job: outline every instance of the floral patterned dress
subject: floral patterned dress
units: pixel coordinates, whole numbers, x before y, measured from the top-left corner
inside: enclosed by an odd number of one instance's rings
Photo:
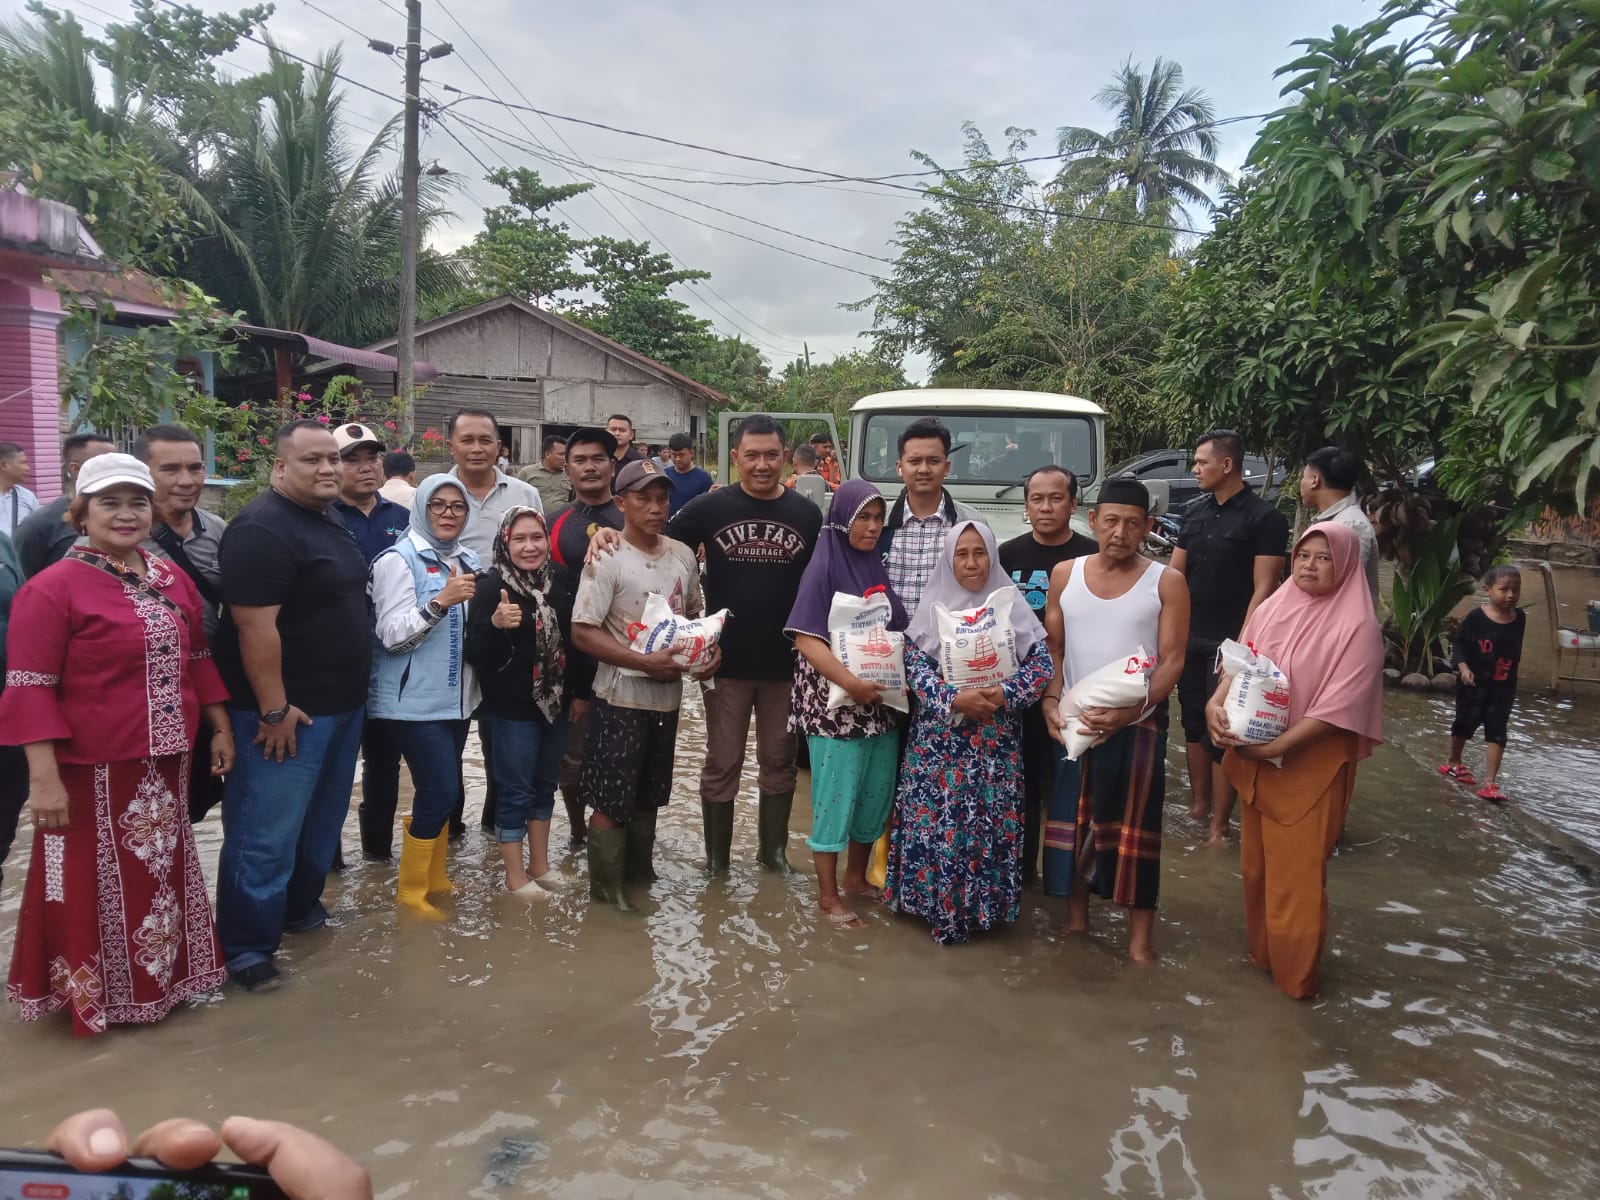
[[[12,605],[5,690],[0,695],[0,730],[23,743],[52,741],[68,802],[68,825],[35,831],[7,989],[26,1020],[70,1008],[76,1034],[102,1033],[110,1023],[155,1023],[184,1001],[219,987],[226,974],[187,814],[190,753],[202,706],[227,698],[206,644],[199,597],[188,577],[158,558],[146,556],[146,578],[120,571],[91,551],[75,550],[20,588]]]
[[[1016,675],[1002,683],[1006,706],[985,723],[952,722],[951,704],[957,690],[945,684],[933,659],[912,644],[906,647],[906,670],[915,703],[894,809],[884,902],[891,908],[929,921],[935,942],[950,944],[967,941],[973,932],[1015,920],[1019,916],[1024,825],[1021,715],[1042,693],[1053,673],[1048,652],[1042,641],[1034,646]]]

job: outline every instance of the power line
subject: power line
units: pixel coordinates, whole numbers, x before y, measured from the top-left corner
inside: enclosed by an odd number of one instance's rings
[[[526,104],[528,99],[519,86],[498,64],[482,45],[468,27],[461,22],[442,0],[435,0],[436,5],[467,38],[474,48],[493,69],[510,85],[512,89]],[[618,197],[620,205],[646,234],[648,239],[659,245],[678,265],[681,270],[689,270],[688,264],[675,254],[662,238],[655,234],[621,199],[621,194],[602,181],[591,178],[590,181],[596,183]],[[702,302],[714,312],[718,312],[725,320],[754,339],[762,342],[778,352],[788,354],[793,353],[793,349],[777,346],[742,326],[738,320],[717,308],[711,301],[702,296]],[[704,290],[717,298],[733,312],[738,313],[758,328],[767,329],[752,317],[745,315],[708,283],[704,283]],[[588,166],[570,143],[547,119],[541,116],[547,126],[579,163]],[[526,124],[518,119],[535,143],[548,150],[541,141]],[[621,226],[622,222],[609,212],[597,196],[596,203]],[[770,330],[765,331],[776,337],[785,337]],[[704,281],[690,281],[692,285]],[[473,74],[482,81],[475,70]],[[528,103],[529,110],[533,110],[532,105]],[[565,168],[572,174],[571,168]],[[699,287],[691,290],[700,291]]]
[[[785,254],[839,270],[869,278],[876,278],[871,273],[841,264],[830,262],[799,251],[705,222],[699,219],[666,207],[642,197],[639,197],[608,184],[604,185],[615,194],[705,228],[773,249]],[[468,119],[458,114],[451,114],[453,119],[475,129],[485,136],[496,137],[512,145],[517,146],[517,140],[509,135],[486,126],[480,127]],[[778,231],[810,241],[816,240],[782,229]],[[886,259],[878,259],[884,262],[893,261]],[[526,145],[517,147],[527,150]],[[774,226],[764,226],[768,228],[779,228]],[[877,258],[877,256],[865,255],[867,257]],[[820,243],[831,247],[830,243]],[[842,247],[832,247],[836,249],[846,249]],[[740,214],[727,214],[737,216]]]

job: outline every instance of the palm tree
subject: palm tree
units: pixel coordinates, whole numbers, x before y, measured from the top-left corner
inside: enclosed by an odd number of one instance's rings
[[[340,118],[341,95],[335,86],[341,55],[332,49],[307,71],[272,47],[262,82],[262,104],[237,113],[222,137],[222,151],[198,184],[232,237],[204,236],[190,245],[183,271],[228,307],[242,309],[259,322],[357,346],[393,334],[397,321],[401,215],[399,176],[381,171],[381,156],[393,146],[397,115],[358,153],[347,147]],[[424,251],[416,269],[419,296],[460,285],[451,261]],[[434,202],[441,185],[423,177],[421,230],[443,215]]]
[[[1062,127],[1057,133],[1059,153],[1074,156],[1058,175],[1058,185],[1077,194],[1100,194],[1125,188],[1134,192],[1141,212],[1165,209],[1175,216],[1187,218],[1186,204],[1209,211],[1213,201],[1200,185],[1224,182],[1227,174],[1215,164],[1218,142],[1213,132],[1214,112],[1210,99],[1200,89],[1185,89],[1182,66],[1158,57],[1148,76],[1130,59],[1119,69],[1113,82],[1096,93],[1095,102],[1117,115],[1117,125],[1106,135],[1084,127]]]

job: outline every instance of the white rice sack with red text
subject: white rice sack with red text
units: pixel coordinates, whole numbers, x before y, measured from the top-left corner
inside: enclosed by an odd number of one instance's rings
[[[940,638],[939,666],[944,683],[958,690],[997,684],[1016,675],[1020,667],[1016,638],[1010,619],[1012,594],[1018,591],[1013,585],[992,592],[981,607],[967,610],[949,610],[936,602],[933,607],[936,628]]]
[[[690,619],[674,612],[666,598],[657,593],[649,593],[640,620],[629,626],[630,648],[641,654],[650,654],[664,647],[671,647],[673,661],[690,672],[702,669],[709,664],[719,640],[729,611],[724,609],[700,618]],[[619,668],[622,674],[642,676],[644,672],[629,668]]]
[[[1267,656],[1258,654],[1249,646],[1230,639],[1223,642],[1219,650],[1220,672],[1232,678],[1224,705],[1230,731],[1244,743],[1263,744],[1272,741],[1288,729],[1290,722],[1290,683],[1288,678]]]
[[[910,712],[904,661],[904,634],[887,630],[892,613],[890,601],[880,589],[870,596],[855,596],[842,592],[835,592],[830,605],[828,624],[831,650],[847,670],[868,684],[881,688],[880,702],[902,712]],[[857,704],[843,687],[830,682],[827,705],[830,710]]]
[[[1148,679],[1156,660],[1140,645],[1131,656],[1119,658],[1090,673],[1078,681],[1060,697],[1058,709],[1061,723],[1061,738],[1070,760],[1076,761],[1099,740],[1094,735],[1080,732],[1080,715],[1085,709],[1106,708],[1123,708],[1147,704],[1149,691]]]

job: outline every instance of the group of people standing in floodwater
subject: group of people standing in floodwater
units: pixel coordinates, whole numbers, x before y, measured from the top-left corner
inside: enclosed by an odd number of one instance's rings
[[[1129,957],[1149,962],[1159,892],[1169,693],[1180,689],[1197,807],[1224,833],[1223,787],[1239,791],[1248,950],[1290,996],[1314,996],[1326,927],[1325,868],[1350,800],[1357,764],[1380,738],[1382,649],[1359,532],[1337,516],[1311,525],[1290,548],[1286,521],[1243,482],[1238,435],[1217,430],[1198,441],[1204,496],[1188,513],[1172,567],[1141,556],[1151,498],[1137,480],[1105,480],[1090,515],[1093,540],[1071,531],[1078,481],[1064,467],[1043,466],[1023,481],[1031,530],[1005,544],[945,489],[951,434],[934,418],[912,421],[898,438],[901,495],[892,505],[866,480],[842,481],[824,512],[784,483],[785,434],[772,418],[750,416],[731,435],[738,481],[682,501],[676,485],[694,466],[636,455],[611,429],[581,429],[564,442],[571,502],[549,517],[538,491],[501,471],[494,415],[469,408],[449,422],[453,468],[417,485],[406,508],[383,496],[383,445],[367,427],[296,420],[278,431],[271,486],[220,531],[195,508],[204,471],[194,435],[168,425],[145,433],[132,456],[102,452],[81,463],[66,518],[78,536],[61,561],[30,578],[12,600],[0,739],[22,748],[36,829],[7,992],[29,1018],[68,1008],[79,1033],[158,1018],[230,978],[251,992],[276,989],[281,939],[322,926],[325,875],[336,868],[358,757],[364,761],[360,825],[364,858],[391,858],[399,761],[409,766],[415,797],[402,828],[395,894],[404,911],[443,920],[451,842],[465,830],[461,758],[471,722],[477,721],[489,783],[482,823],[499,844],[509,894],[536,903],[563,879],[550,865],[550,823],[560,790],[595,899],[630,910],[629,886],[653,882],[656,817],[671,795],[684,681],[701,684],[707,736],[700,794],[708,874],[729,870],[739,783],[752,721],[756,730],[758,861],[786,875],[799,735],[810,752],[813,856],[823,920],[854,928],[864,899],[924,920],[944,945],[1015,920],[1042,858],[1047,892],[1068,897],[1066,931],[1086,930],[1093,896],[1131,910]],[[1211,637],[1242,636],[1296,679],[1287,733],[1253,746],[1229,734]],[[909,717],[843,664],[830,643],[829,604],[839,595],[888,599],[888,630],[903,634]],[[1017,669],[991,686],[958,686],[945,679],[942,619],[986,606],[1005,609]],[[1092,670],[1121,657],[1151,656],[1146,698],[1125,708],[1086,708],[1069,719],[1094,745],[1073,762],[1062,749],[1061,695]],[[647,604],[663,602],[682,620],[726,612],[715,647],[688,663],[672,648],[635,645]],[[190,827],[215,801],[219,779],[223,835],[213,918]],[[888,833],[883,887],[869,883],[869,852]]]

